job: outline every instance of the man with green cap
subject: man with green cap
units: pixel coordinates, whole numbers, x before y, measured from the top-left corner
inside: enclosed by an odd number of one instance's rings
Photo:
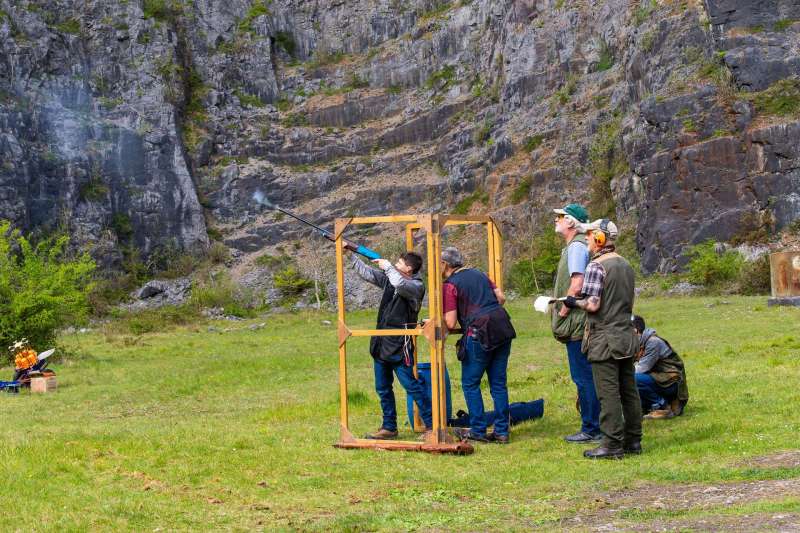
[[[581,347],[586,317],[586,313],[581,309],[571,309],[556,301],[552,308],[552,330],[554,337],[566,346],[571,379],[576,385],[582,423],[579,431],[564,438],[569,443],[589,443],[599,441],[601,436],[599,423],[600,407],[593,379],[591,365]],[[563,238],[565,246],[562,250],[557,272],[553,296],[557,299],[567,296],[579,296],[582,289],[585,271],[590,259],[586,240],[583,230],[583,225],[588,222],[588,214],[580,204],[572,203],[561,209],[554,209],[555,217],[555,232]]]
[[[617,226],[606,218],[586,226],[587,238],[592,259],[587,267],[580,299],[568,295],[563,303],[568,307],[583,309],[588,313],[583,344],[583,348],[592,366],[593,377],[601,407],[600,426],[604,436],[600,447],[583,452],[586,458],[620,459],[626,454],[641,454],[642,411],[635,379],[634,358],[638,350],[638,340],[631,323],[634,300],[634,272],[628,261],[616,253],[614,244],[618,234]]]

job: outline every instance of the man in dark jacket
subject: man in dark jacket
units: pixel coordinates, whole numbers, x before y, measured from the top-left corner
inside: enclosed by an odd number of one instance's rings
[[[684,363],[668,342],[657,335],[655,329],[647,328],[643,318],[637,315],[631,320],[639,339],[639,347],[635,368],[635,378],[641,401],[643,412],[648,413],[644,418],[659,419],[670,418],[681,415],[689,397]]]
[[[384,420],[379,430],[366,437],[376,439],[391,439],[397,437],[397,415],[393,384],[393,378],[395,374],[401,384],[412,397],[419,408],[420,415],[427,429],[432,428],[432,414],[430,401],[427,397],[422,383],[413,376],[415,349],[412,336],[374,336],[370,342],[370,352],[373,358],[376,391],[380,400]],[[419,271],[423,262],[419,254],[408,252],[401,256],[394,265],[384,259],[373,260],[379,269],[366,265],[357,256],[353,256],[353,267],[361,278],[383,290],[383,295],[379,307],[376,329],[403,329],[416,327],[425,289]]]
[[[442,274],[446,281],[443,286],[443,312],[445,325],[449,331],[461,327],[463,334],[459,347],[459,358],[462,363],[462,387],[470,417],[470,429],[456,432],[462,438],[483,442],[509,443],[509,405],[507,385],[507,369],[512,340],[516,335],[507,312],[502,306],[506,300],[503,291],[494,285],[487,275],[477,269],[465,268],[462,254],[455,247],[448,247],[442,253]],[[484,373],[488,376],[489,388],[494,404],[494,432],[487,435],[487,425],[480,385]]]
[[[592,365],[592,372],[597,394],[601,404],[600,419],[600,428],[603,434],[602,444],[598,447],[584,452],[584,456],[591,459],[599,458],[618,459],[628,453],[641,454],[642,421],[641,406],[634,375],[634,360],[638,347],[636,335],[630,323],[634,301],[634,272],[628,261],[615,252],[614,244],[618,234],[616,224],[603,218],[586,227],[592,259],[586,270],[582,292],[583,300],[568,295],[563,304],[571,308],[579,307],[587,311],[587,322],[584,336],[583,349]]]

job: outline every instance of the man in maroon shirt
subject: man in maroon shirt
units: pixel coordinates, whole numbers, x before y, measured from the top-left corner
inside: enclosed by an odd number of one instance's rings
[[[443,313],[446,327],[451,330],[460,327],[465,334],[459,342],[459,358],[462,362],[462,385],[470,419],[470,429],[459,433],[461,437],[477,441],[507,443],[509,439],[509,407],[507,385],[507,368],[512,339],[516,336],[507,313],[502,306],[505,301],[504,293],[481,271],[464,267],[462,254],[455,248],[449,247],[442,252],[442,265],[443,275],[446,280],[443,286]],[[489,386],[495,409],[494,432],[487,435],[486,431],[490,421],[486,420],[480,385],[484,373],[488,376]]]

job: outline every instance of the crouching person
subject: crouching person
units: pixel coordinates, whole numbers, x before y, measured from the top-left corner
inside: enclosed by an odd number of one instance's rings
[[[646,327],[644,319],[636,314],[631,321],[639,338],[639,348],[635,368],[635,377],[643,412],[648,414],[644,418],[663,419],[681,415],[689,397],[684,363],[668,342],[657,335],[654,329]]]
[[[366,436],[373,439],[392,439],[398,436],[396,403],[393,388],[394,375],[415,401],[427,430],[432,429],[432,415],[430,401],[425,393],[424,385],[413,374],[415,347],[411,336],[373,336],[370,342],[370,353],[373,358],[376,391],[380,400],[383,417],[382,424],[378,431]],[[425,291],[419,271],[423,262],[421,256],[413,252],[402,254],[394,265],[384,259],[373,260],[379,269],[368,266],[355,255],[353,259],[353,267],[361,278],[383,290],[383,295],[379,306],[376,329],[402,329],[415,328]]]
[[[508,443],[510,418],[507,384],[507,369],[512,340],[516,335],[508,314],[503,307],[505,300],[503,292],[480,270],[465,267],[462,255],[455,247],[448,247],[442,253],[442,273],[445,281],[443,288],[443,310],[445,326],[450,330],[461,327],[463,335],[459,342],[458,357],[462,364],[462,386],[469,414],[470,429],[456,432],[461,438],[482,442]],[[490,422],[486,418],[480,384],[484,373],[488,376],[489,388],[494,404],[494,420]],[[493,423],[494,427],[493,433],[487,435],[487,426]]]

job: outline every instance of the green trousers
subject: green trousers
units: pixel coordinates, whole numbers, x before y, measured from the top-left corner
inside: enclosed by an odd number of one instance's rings
[[[600,414],[600,429],[604,435],[603,446],[619,448],[626,444],[640,441],[642,436],[642,414],[640,400],[635,380],[634,362],[632,357],[624,359],[610,359],[600,362],[591,362],[592,372],[597,395],[601,405]]]

